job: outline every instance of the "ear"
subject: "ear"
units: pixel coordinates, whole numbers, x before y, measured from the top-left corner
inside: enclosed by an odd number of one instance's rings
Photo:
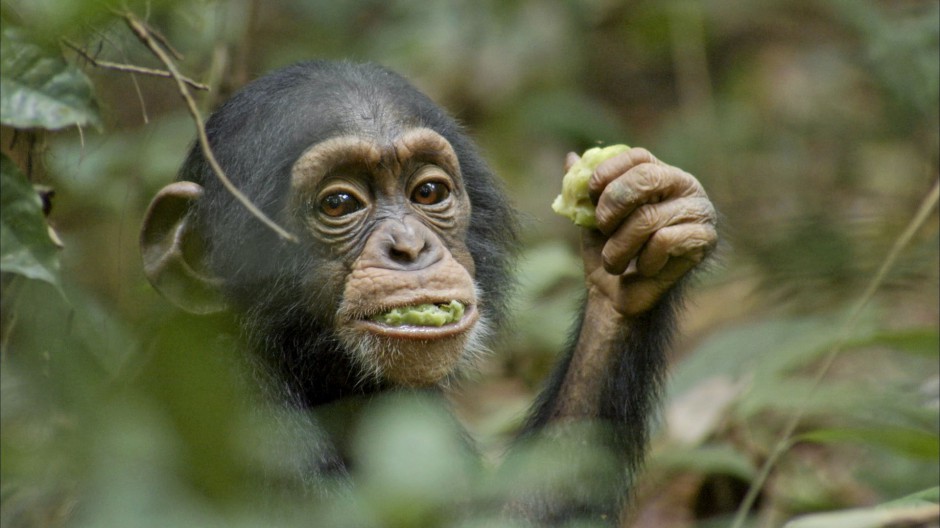
[[[206,273],[203,264],[205,245],[204,241],[195,230],[189,213],[191,204],[202,196],[203,188],[194,182],[181,181],[166,186],[155,196],[144,217],[140,239],[144,271],[151,284],[167,299],[181,308],[194,314],[208,314],[223,311],[226,306],[220,290],[221,280]]]

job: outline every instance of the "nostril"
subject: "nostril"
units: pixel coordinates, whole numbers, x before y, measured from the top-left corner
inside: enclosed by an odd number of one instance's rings
[[[399,223],[389,223],[384,226],[380,244],[377,248],[381,253],[380,258],[386,262],[392,268],[404,270],[418,270],[433,264],[439,257],[441,245],[434,235],[421,225],[415,225],[406,221]]]
[[[401,264],[405,264],[413,262],[419,254],[419,252],[408,250],[410,249],[403,249],[393,246],[389,250],[389,258],[394,262]]]
[[[409,264],[417,262],[427,250],[427,241],[424,237],[414,236],[414,232],[405,234],[394,234],[390,237],[387,248],[388,257],[394,262],[401,264]]]

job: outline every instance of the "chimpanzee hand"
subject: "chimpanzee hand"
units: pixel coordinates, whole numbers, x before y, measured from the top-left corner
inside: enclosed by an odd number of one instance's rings
[[[699,182],[690,174],[660,161],[644,148],[633,148],[602,162],[596,169],[589,183],[590,198],[596,205],[597,229],[582,229],[582,250],[589,302],[604,302],[609,308],[627,319],[650,309],[668,289],[705,258],[717,243],[716,211]],[[571,152],[566,161],[566,169],[579,159]]]

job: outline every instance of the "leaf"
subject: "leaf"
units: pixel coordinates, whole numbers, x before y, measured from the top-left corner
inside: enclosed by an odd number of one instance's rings
[[[773,377],[806,365],[827,351],[839,337],[839,328],[834,317],[806,317],[789,319],[774,319],[752,323],[731,328],[716,334],[703,343],[697,350],[678,366],[670,381],[669,392],[673,398],[690,390],[705,380],[719,376],[728,376],[734,381],[756,375],[762,378]]]
[[[876,447],[885,448],[910,457],[931,460],[940,460],[940,437],[934,434],[920,430],[896,427],[881,427],[879,428],[838,428],[817,430],[799,436],[798,440],[820,443],[842,443],[847,442],[860,443]]]
[[[940,354],[940,331],[936,328],[925,327],[892,331],[880,332],[866,339],[851,342],[845,348],[877,345],[884,346],[892,349],[929,357],[934,357]]]
[[[95,102],[91,82],[79,69],[71,66],[58,56],[51,56],[39,46],[25,40],[18,31],[7,29],[0,36],[0,123],[18,128],[30,128],[39,127],[53,130],[75,125],[81,126],[88,125],[101,126]]]
[[[748,419],[764,412],[788,413],[802,411],[811,416],[838,416],[856,419],[872,419],[876,417],[882,420],[908,416],[918,405],[915,397],[888,385],[877,386],[850,381],[831,380],[817,386],[813,381],[801,378],[783,377],[769,377],[752,382],[733,410],[737,419]]]
[[[922,506],[897,508],[883,508],[879,507],[848,510],[802,516],[787,523],[783,528],[886,528],[902,526],[931,526],[940,516],[940,507],[931,504]]]
[[[48,227],[43,216],[41,200],[31,185],[8,157],[2,156],[0,160],[0,271],[22,275],[26,277],[47,282],[55,286],[60,287],[58,250],[49,235]]]
[[[919,506],[926,504],[936,504],[940,503],[940,486],[935,486],[895,500],[890,501],[881,505],[883,507]]]

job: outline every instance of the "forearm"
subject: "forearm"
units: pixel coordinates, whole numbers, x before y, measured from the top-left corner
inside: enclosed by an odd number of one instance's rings
[[[589,296],[584,308],[576,339],[565,371],[551,407],[545,410],[548,414],[548,422],[558,422],[599,418],[599,409],[607,378],[617,362],[616,354],[622,348],[630,329],[629,321],[619,314],[605,300]]]
[[[683,288],[682,281],[669,290],[651,309],[635,317],[625,318],[612,314],[608,304],[586,301],[568,349],[541,393],[523,432],[524,437],[552,424],[584,420],[597,420],[622,433],[617,435],[631,457],[641,450],[646,438],[646,422],[658,399],[666,362],[666,355],[675,331],[676,313],[680,307]]]
[[[598,496],[562,495],[549,491],[536,493],[513,505],[514,514],[532,520],[543,520],[545,515],[566,519],[582,518],[615,523],[630,489],[633,477],[640,464],[648,437],[648,418],[658,398],[665,365],[665,353],[672,335],[680,291],[676,287],[649,311],[632,318],[617,317],[604,304],[586,301],[569,349],[542,393],[520,439],[538,438],[547,432],[547,438],[561,440],[593,431],[598,436],[582,437],[584,449],[594,453],[604,453],[620,461],[605,468],[594,468],[589,478],[597,490],[604,490]]]

